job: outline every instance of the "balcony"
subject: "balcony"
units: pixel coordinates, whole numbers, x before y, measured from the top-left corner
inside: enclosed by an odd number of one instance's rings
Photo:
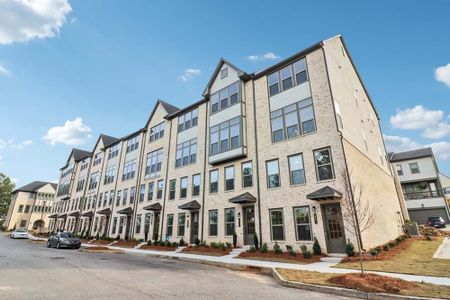
[[[443,195],[444,194],[440,191],[421,191],[423,192],[404,193],[404,196],[406,200],[414,200],[418,199],[431,198],[442,197]]]

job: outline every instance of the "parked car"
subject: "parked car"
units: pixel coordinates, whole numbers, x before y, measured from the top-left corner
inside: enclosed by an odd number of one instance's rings
[[[55,234],[51,236],[50,236],[47,242],[47,247],[56,247],[57,249],[64,248],[70,248],[79,249],[81,245],[81,243],[80,239],[76,237],[73,233],[69,232],[59,232]]]
[[[23,238],[28,239],[29,237],[28,231],[26,229],[22,228],[14,230],[10,235],[10,238],[16,239],[19,238]]]
[[[429,217],[427,221],[427,225],[432,227],[439,228],[445,228],[446,226],[446,222],[443,218],[438,216],[433,216],[435,217]]]

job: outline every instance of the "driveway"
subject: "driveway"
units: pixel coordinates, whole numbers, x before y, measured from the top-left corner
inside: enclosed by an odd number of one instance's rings
[[[272,277],[253,273],[233,271],[227,269],[180,261],[158,258],[136,254],[119,254],[85,253],[74,250],[47,249],[45,244],[24,240],[11,240],[0,232],[0,299],[145,299],[288,299],[320,299],[329,298],[329,295],[282,287],[275,282]],[[346,298],[333,296],[333,299],[348,299]]]

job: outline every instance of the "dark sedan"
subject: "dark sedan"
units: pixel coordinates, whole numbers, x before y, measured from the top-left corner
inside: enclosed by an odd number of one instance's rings
[[[442,217],[436,216],[434,217],[429,217],[427,221],[427,225],[432,227],[439,228],[445,228],[446,226],[446,222]]]
[[[57,249],[64,248],[70,248],[79,249],[81,246],[81,241],[73,234],[69,232],[59,232],[55,234],[51,236],[50,236],[47,242],[47,247],[56,247]]]

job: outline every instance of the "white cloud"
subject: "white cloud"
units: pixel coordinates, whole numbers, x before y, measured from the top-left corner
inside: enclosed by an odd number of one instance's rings
[[[33,143],[32,140],[26,140],[22,142],[18,143],[15,142],[15,139],[11,139],[7,140],[0,139],[0,149],[5,149],[3,148],[9,147],[15,149],[22,149],[26,146],[30,145]]]
[[[253,62],[257,62],[271,60],[277,60],[281,58],[273,52],[268,52],[268,53],[260,55],[251,55],[246,57],[246,59]]]
[[[200,75],[201,74],[201,70],[199,69],[189,68],[184,71],[182,75],[180,75],[181,80],[183,80],[185,82],[195,77]]]
[[[435,156],[439,159],[446,160],[450,159],[450,143],[446,141],[441,141],[428,144],[421,144],[407,137],[394,136],[390,136],[384,135],[384,139],[386,143],[386,147],[389,152],[398,152],[418,149],[421,148],[431,147]]]
[[[88,139],[92,137],[91,132],[91,128],[84,124],[82,118],[78,117],[73,120],[67,120],[63,126],[57,126],[50,128],[46,134],[43,139],[48,141],[51,145],[55,145],[57,143],[61,143],[69,145],[77,145],[82,144]]]
[[[450,63],[445,66],[441,66],[435,69],[435,79],[438,81],[443,83],[449,87],[450,87]]]
[[[9,75],[7,76],[11,75],[11,73],[5,66],[1,65],[0,66],[0,75]]]
[[[406,129],[422,129],[430,127],[435,125],[439,123],[442,119],[444,115],[444,112],[440,110],[429,110],[425,108],[421,105],[417,105],[413,108],[408,108],[404,110],[397,110],[397,115],[390,117],[390,122],[395,128]]]
[[[436,139],[444,138],[445,137],[449,135],[450,135],[450,125],[446,122],[441,122],[435,126],[431,127],[425,129],[422,135],[427,138]]]
[[[0,0],[0,44],[7,44],[25,42],[35,39],[53,37],[58,34],[66,20],[66,15],[73,10],[67,0],[47,0],[43,1],[33,0]]]

